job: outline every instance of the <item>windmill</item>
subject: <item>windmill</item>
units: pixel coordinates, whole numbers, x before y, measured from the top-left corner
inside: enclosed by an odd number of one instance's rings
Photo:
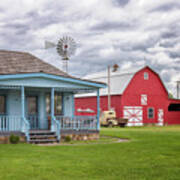
[[[76,43],[73,38],[72,38],[68,36],[63,36],[65,37],[60,38],[57,44],[53,43],[54,42],[45,41],[45,49],[47,49],[56,47],[57,52],[62,58],[63,66],[63,70],[66,72],[68,72],[68,63],[70,56],[71,56],[75,53],[76,47]]]

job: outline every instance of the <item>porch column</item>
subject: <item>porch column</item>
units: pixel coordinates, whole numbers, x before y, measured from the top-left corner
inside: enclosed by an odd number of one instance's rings
[[[25,130],[22,122],[25,118],[25,97],[24,86],[22,86],[21,89],[21,119],[22,117],[21,124],[21,131],[24,132],[25,132]]]
[[[51,130],[55,129],[54,128],[53,124],[54,112],[54,90],[55,92],[54,88],[51,88]]]
[[[74,94],[72,94],[72,118],[74,118],[75,109],[74,98]]]
[[[100,130],[100,98],[99,89],[97,89],[97,130]]]
[[[25,118],[25,97],[24,86],[22,86],[21,89],[21,114],[22,118]]]

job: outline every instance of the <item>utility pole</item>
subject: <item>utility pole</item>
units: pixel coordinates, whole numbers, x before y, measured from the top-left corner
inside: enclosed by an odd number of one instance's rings
[[[111,87],[110,82],[111,84],[110,78],[110,74],[111,76],[110,71],[110,67],[108,64],[108,109],[110,112],[111,108]]]
[[[108,65],[108,75],[107,73],[108,80],[108,109],[110,112],[111,108],[111,67],[112,66]],[[112,69],[113,67],[112,72],[116,72],[118,70],[119,66],[116,64],[115,63],[112,67]]]
[[[176,81],[177,83],[177,99],[179,99],[179,90],[180,88],[179,87],[180,81]]]

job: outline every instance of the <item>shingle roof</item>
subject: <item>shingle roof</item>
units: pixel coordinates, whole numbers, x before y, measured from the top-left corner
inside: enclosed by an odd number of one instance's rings
[[[30,73],[38,73],[40,72],[57,75],[68,77],[70,77],[68,74],[49,64],[30,54],[25,52],[8,51],[4,50],[0,50],[0,73],[1,75],[10,74]]]
[[[71,78],[83,81],[106,85],[104,84],[106,83],[93,81],[90,80],[86,80],[79,78],[74,77],[64,72],[50,64],[49,64],[38,58],[29,53],[25,52],[10,51],[4,50],[0,50],[0,75],[16,74],[29,73],[44,73]]]

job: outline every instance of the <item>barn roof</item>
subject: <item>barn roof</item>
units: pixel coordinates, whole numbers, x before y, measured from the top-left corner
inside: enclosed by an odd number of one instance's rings
[[[111,72],[111,77],[110,81],[111,87],[111,95],[123,94],[124,91],[130,82],[131,80],[137,72],[144,68],[145,67],[138,67],[140,68],[135,68],[123,70],[124,71],[120,70],[115,72]],[[103,82],[108,84],[108,80],[107,76],[108,72],[107,71],[103,71],[101,72],[100,72],[88,75],[84,77],[84,79],[88,79],[93,80],[99,82],[97,81]],[[107,95],[108,93],[108,88],[105,88],[100,90],[100,95],[103,96]],[[95,96],[97,94],[93,93],[88,93],[90,94],[85,94],[77,95],[77,97],[91,96]]]

